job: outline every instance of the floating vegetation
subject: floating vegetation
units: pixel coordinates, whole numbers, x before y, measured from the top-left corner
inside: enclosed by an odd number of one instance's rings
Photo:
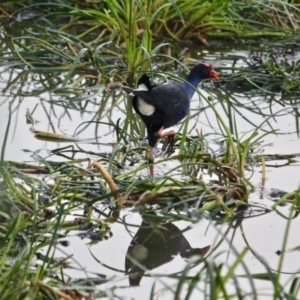
[[[124,172],[124,166],[131,163],[125,157],[129,149],[123,146],[123,152],[119,150],[118,155],[98,153],[100,158],[93,162],[89,159],[75,159],[76,155],[86,153],[68,147],[52,150],[50,157],[44,158],[40,156],[37,164],[26,164],[15,162],[2,162],[2,176],[6,192],[0,194],[3,199],[10,199],[10,204],[2,213],[6,225],[3,229],[2,243],[11,243],[19,237],[17,249],[22,252],[27,243],[25,237],[35,241],[30,253],[31,261],[25,254],[19,257],[19,263],[28,263],[26,274],[17,265],[15,270],[7,267],[8,278],[18,289],[24,287],[24,283],[16,279],[27,275],[28,294],[33,292],[29,286],[35,286],[34,295],[37,297],[46,293],[67,299],[74,297],[89,297],[101,294],[101,285],[112,280],[104,275],[90,275],[88,279],[72,280],[66,284],[63,278],[56,277],[45,282],[46,269],[63,273],[68,269],[73,257],[65,256],[59,260],[53,257],[51,253],[60,246],[68,247],[64,239],[76,230],[79,238],[89,238],[91,245],[111,238],[110,224],[120,221],[120,210],[129,206],[141,211],[145,219],[152,222],[169,221],[161,227],[161,234],[156,229],[140,230],[134,238],[135,242],[140,241],[145,234],[155,238],[151,230],[159,237],[166,235],[167,239],[163,239],[169,252],[169,258],[157,259],[155,264],[162,264],[172,259],[172,255],[178,251],[183,258],[199,252],[203,258],[210,249],[210,245],[200,249],[191,248],[179,229],[170,222],[177,220],[183,220],[195,223],[199,222],[204,216],[219,223],[227,222],[232,223],[248,216],[244,212],[252,210],[255,215],[269,212],[265,207],[249,204],[247,200],[249,187],[235,169],[226,165],[220,160],[205,154],[176,156],[169,159],[183,160],[187,173],[183,180],[176,179],[175,171],[171,171],[168,176],[160,177],[150,180],[139,175],[139,170],[148,168],[143,166]],[[144,273],[144,269],[134,267],[135,263],[129,258],[134,252],[131,246],[128,250],[126,266],[131,286],[139,283]],[[216,178],[215,182],[206,183],[196,175],[204,170]],[[36,255],[39,262],[40,278],[36,283],[33,276],[37,271],[32,260]],[[2,256],[10,259],[14,257],[14,249],[6,247]],[[187,153],[198,148],[187,138]],[[141,156],[141,149],[132,150],[136,152],[131,155]],[[63,162],[56,161],[54,157],[65,157]],[[39,252],[46,247],[48,249],[45,255]],[[162,242],[153,240],[151,244],[155,245]],[[171,246],[176,241],[178,249]],[[194,261],[194,266],[204,261]],[[18,212],[25,214],[23,220]],[[66,159],[67,155],[73,159]],[[10,209],[12,204],[15,210]],[[151,270],[151,265],[146,267]]]
[[[224,68],[225,74],[219,80],[218,85],[227,89],[239,90],[246,91],[250,89],[257,89],[263,92],[281,92],[284,94],[293,94],[298,95],[300,92],[299,88],[300,84],[300,71],[298,54],[287,56],[284,41],[282,41],[282,45],[276,49],[276,53],[273,48],[273,53],[268,52],[264,49],[271,47],[271,43],[267,46],[261,47],[259,51],[251,53],[249,57],[237,56],[235,57],[232,55],[228,58],[233,61],[231,67]],[[244,65],[243,67],[236,67],[237,61],[242,61]]]

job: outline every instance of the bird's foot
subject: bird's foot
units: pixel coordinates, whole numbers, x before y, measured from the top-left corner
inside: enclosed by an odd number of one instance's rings
[[[173,153],[174,141],[174,137],[175,133],[173,130],[165,132],[163,132],[164,128],[163,125],[158,131],[156,134],[158,138],[162,138],[165,137],[167,138],[164,143],[162,149],[162,151],[165,151],[165,153],[168,157],[169,156]]]
[[[175,142],[174,135],[168,137],[167,138],[164,143],[162,147],[162,151],[165,151],[165,153],[168,157],[169,156],[174,152],[173,150]]]

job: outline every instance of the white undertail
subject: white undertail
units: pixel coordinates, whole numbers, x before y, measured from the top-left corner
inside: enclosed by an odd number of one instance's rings
[[[142,115],[149,116],[153,114],[155,110],[155,107],[152,105],[145,102],[142,98],[138,98],[137,105],[138,108]],[[148,91],[148,89],[146,85],[144,84],[140,84],[138,90],[143,91]]]

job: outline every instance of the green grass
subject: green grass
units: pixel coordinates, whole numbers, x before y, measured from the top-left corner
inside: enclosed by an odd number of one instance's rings
[[[86,293],[90,291],[95,295],[103,294],[101,284],[111,279],[96,280],[92,274],[82,281],[72,280],[69,289],[61,288],[65,284],[63,273],[68,264],[55,258],[55,253],[59,250],[60,242],[70,231],[79,230],[88,235],[92,228],[98,232],[98,242],[108,237],[109,229],[107,222],[119,222],[119,208],[115,204],[120,198],[122,206],[150,206],[148,210],[144,208],[144,217],[153,210],[153,204],[159,204],[159,216],[155,222],[182,220],[197,224],[203,217],[221,223],[236,224],[236,228],[242,228],[241,221],[242,212],[254,210],[263,214],[270,211],[262,207],[247,203],[248,194],[252,187],[244,171],[245,159],[250,153],[250,148],[255,148],[260,138],[256,128],[245,141],[234,138],[222,119],[216,114],[222,130],[228,138],[226,157],[213,158],[205,151],[206,139],[201,136],[190,136],[183,132],[186,152],[168,158],[172,160],[182,160],[187,177],[183,180],[175,179],[174,175],[178,170],[169,170],[163,178],[158,177],[152,180],[140,177],[137,171],[148,166],[132,167],[131,171],[123,172],[123,164],[132,163],[131,155],[140,156],[141,149],[124,147],[128,137],[120,133],[119,146],[116,151],[106,155],[99,154],[99,162],[109,171],[108,175],[96,172],[88,160],[76,159],[78,151],[70,147],[53,149],[51,157],[40,161],[40,166],[4,161],[2,165],[3,188],[0,196],[3,202],[1,217],[3,222],[0,247],[1,257],[0,265],[2,277],[0,278],[2,295],[1,299],[13,298],[13,293],[27,297],[44,297],[49,298],[59,296],[67,297],[70,290]],[[291,275],[289,291],[283,287],[279,275],[282,268],[282,262],[278,266],[277,274],[262,260],[266,272],[252,275],[243,261],[249,250],[258,256],[248,243],[248,248],[239,254],[231,244],[235,259],[234,263],[229,265],[219,264],[215,262],[219,254],[218,249],[223,242],[229,243],[230,226],[225,234],[221,231],[209,255],[195,274],[193,261],[187,264],[184,271],[170,278],[175,278],[178,283],[176,289],[171,289],[174,297],[188,299],[198,292],[199,285],[203,285],[203,292],[211,299],[230,299],[246,297],[246,293],[238,281],[242,278],[248,280],[255,298],[259,299],[261,292],[254,287],[253,280],[268,280],[273,286],[274,299],[296,299],[299,292],[299,281],[296,275]],[[277,205],[289,202],[291,206],[290,215],[286,217],[291,220],[291,216],[297,212],[299,205],[299,190],[283,196]],[[209,170],[217,176],[222,184],[207,184],[195,176],[200,169]],[[66,216],[79,209],[83,210],[83,204],[88,206],[87,214],[81,217],[81,221],[66,220]],[[55,183],[25,174],[31,168],[33,172],[51,174],[55,179]],[[105,214],[99,219],[94,217],[94,212],[99,212],[98,205],[102,200],[108,200]],[[284,257],[289,229],[289,220],[282,246],[282,261]],[[38,255],[40,262],[37,267],[34,262],[36,255],[44,246],[47,250],[44,256]],[[106,185],[113,177],[116,190]],[[231,285],[239,286],[236,293],[229,292]],[[65,162],[56,162],[55,157],[65,156]],[[5,159],[5,141],[1,153]],[[48,280],[50,274],[56,274],[55,278]],[[14,285],[14,292],[8,287]],[[164,161],[157,161],[158,165]]]

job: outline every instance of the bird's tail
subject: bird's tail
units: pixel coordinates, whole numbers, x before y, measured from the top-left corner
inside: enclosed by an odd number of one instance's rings
[[[127,93],[129,94],[133,92],[134,90],[134,89],[127,86],[122,86],[121,89]]]

